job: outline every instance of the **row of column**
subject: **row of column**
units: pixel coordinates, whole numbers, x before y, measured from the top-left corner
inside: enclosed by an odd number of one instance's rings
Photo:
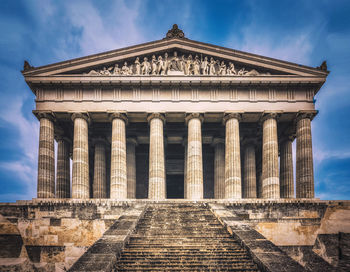
[[[242,193],[241,161],[239,123],[242,115],[238,113],[225,114],[224,121],[226,131],[225,140],[215,139],[213,143],[215,147],[214,170],[214,197],[230,199],[251,198],[256,198],[259,192],[256,177],[256,158],[254,142],[249,141],[244,144],[243,183]],[[259,183],[262,198],[290,198],[294,196],[292,148],[292,138],[286,138],[281,141],[280,156],[280,168],[278,156],[277,114],[271,113],[263,115],[262,122],[262,175]],[[110,115],[112,124],[110,198],[116,199],[136,198],[135,140],[131,139],[126,140],[126,130],[127,118],[125,114],[116,112]],[[188,131],[187,143],[185,147],[185,161],[184,186],[185,198],[192,199],[203,199],[203,177],[201,125],[204,117],[198,113],[187,114],[186,120]],[[72,183],[72,198],[89,198],[90,193],[89,180],[88,115],[80,113],[76,113],[71,116],[74,123],[73,156]],[[314,198],[314,183],[311,132],[311,115],[301,114],[297,117],[297,127],[296,198]],[[149,199],[166,199],[166,181],[164,153],[164,139],[163,130],[165,119],[161,113],[153,113],[147,118],[150,125],[149,166]],[[55,196],[54,124],[52,115],[46,114],[39,114],[40,122],[40,133],[38,175],[38,198],[51,198]],[[57,172],[57,180],[56,197],[65,198],[70,197],[69,166],[69,142],[63,137],[58,137]],[[106,144],[103,139],[97,139],[95,143],[95,156],[93,184],[93,198],[107,198],[106,177]],[[126,161],[130,162],[128,168]]]

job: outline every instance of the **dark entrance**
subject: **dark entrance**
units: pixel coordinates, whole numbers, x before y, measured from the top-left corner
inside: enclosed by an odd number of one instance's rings
[[[171,198],[184,199],[184,147],[180,144],[168,144],[166,152],[166,182],[167,198]]]
[[[182,175],[167,175],[166,180],[167,198],[176,199],[180,199],[184,198],[184,176]]]

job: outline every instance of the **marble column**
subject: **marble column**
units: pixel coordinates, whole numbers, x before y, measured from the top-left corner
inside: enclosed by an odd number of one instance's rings
[[[230,113],[224,116],[224,123],[226,128],[225,149],[225,199],[240,199],[242,196],[241,171],[241,166],[240,143],[239,123],[241,119],[241,114],[237,113]]]
[[[110,198],[118,200],[127,199],[127,175],[126,152],[126,128],[127,118],[125,114],[116,112],[111,114],[110,118],[112,121],[112,132],[111,155],[111,166],[110,189]]]
[[[75,113],[71,116],[74,123],[73,153],[72,186],[72,198],[76,198],[85,199],[90,197],[89,174],[89,156],[88,133],[88,122],[89,120],[87,115],[82,113]]]
[[[70,144],[69,140],[61,135],[57,137],[57,162],[56,185],[56,198],[70,198]]]
[[[280,148],[280,197],[283,198],[294,198],[294,180],[293,165],[292,146],[293,138],[291,137],[286,137],[281,141]]]
[[[187,184],[186,192],[187,194],[187,198],[192,200],[199,199],[203,199],[203,170],[202,147],[201,124],[203,120],[203,116],[198,113],[193,113],[186,116],[186,121],[188,128],[187,156],[187,166],[186,170],[187,172],[186,176]]]
[[[106,143],[104,139],[100,138],[99,138],[95,140],[94,155],[94,167],[93,188],[93,198],[107,198],[107,189],[106,168]]]
[[[224,199],[225,197],[225,143],[224,139],[220,138],[214,138],[213,140],[214,154],[214,198],[217,199]]]
[[[137,144],[137,140],[134,138],[128,138],[127,141],[127,148],[126,146],[127,156],[127,198],[131,199],[135,199],[136,197],[136,154],[135,152]]]
[[[297,149],[296,160],[296,198],[314,198],[314,181],[313,160],[312,145],[311,126],[311,122],[312,114],[305,113],[307,114],[300,114],[297,118],[297,128],[296,132],[297,142],[296,151]]]
[[[247,142],[244,147],[244,156],[243,177],[243,198],[257,198],[257,191],[256,170],[256,165],[255,144],[252,142]]]
[[[265,198],[275,199],[280,198],[279,176],[278,155],[278,147],[277,124],[277,114],[273,113],[269,113],[264,115],[262,119],[263,125],[263,131],[262,154],[262,197]]]
[[[52,115],[44,113],[39,113],[38,117],[40,121],[39,147],[38,166],[37,192],[37,198],[55,198],[55,166],[54,143],[54,126],[53,119]]]
[[[148,199],[161,200],[166,198],[166,182],[165,169],[164,146],[164,140],[163,129],[165,118],[162,114],[158,113],[153,113],[148,116],[148,120],[150,128],[150,134],[149,157],[149,184]]]

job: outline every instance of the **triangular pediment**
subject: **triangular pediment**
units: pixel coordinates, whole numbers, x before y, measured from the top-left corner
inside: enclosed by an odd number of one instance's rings
[[[39,76],[65,76],[69,75],[92,76],[164,76],[180,75],[199,76],[205,75],[210,76],[304,76],[308,77],[313,76],[326,77],[328,72],[322,69],[309,67],[297,64],[239,51],[191,40],[185,38],[171,37],[173,38],[160,40],[89,56],[35,68],[29,66],[23,71],[24,77]]]

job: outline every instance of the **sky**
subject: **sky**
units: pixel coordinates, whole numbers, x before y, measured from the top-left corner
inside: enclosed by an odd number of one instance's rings
[[[31,65],[39,66],[155,40],[162,39],[175,22],[188,38],[217,45],[315,67],[327,60],[328,68],[331,72],[321,90],[316,96],[316,108],[320,111],[312,123],[316,197],[323,199],[350,199],[350,26],[350,1],[344,0],[297,0],[271,1],[247,0],[243,1],[167,0],[86,0],[82,1],[18,0],[0,0],[0,7],[0,202],[9,202],[36,197],[38,143],[39,123],[31,112],[35,107],[35,97],[25,82],[21,73],[24,60],[28,60]]]

